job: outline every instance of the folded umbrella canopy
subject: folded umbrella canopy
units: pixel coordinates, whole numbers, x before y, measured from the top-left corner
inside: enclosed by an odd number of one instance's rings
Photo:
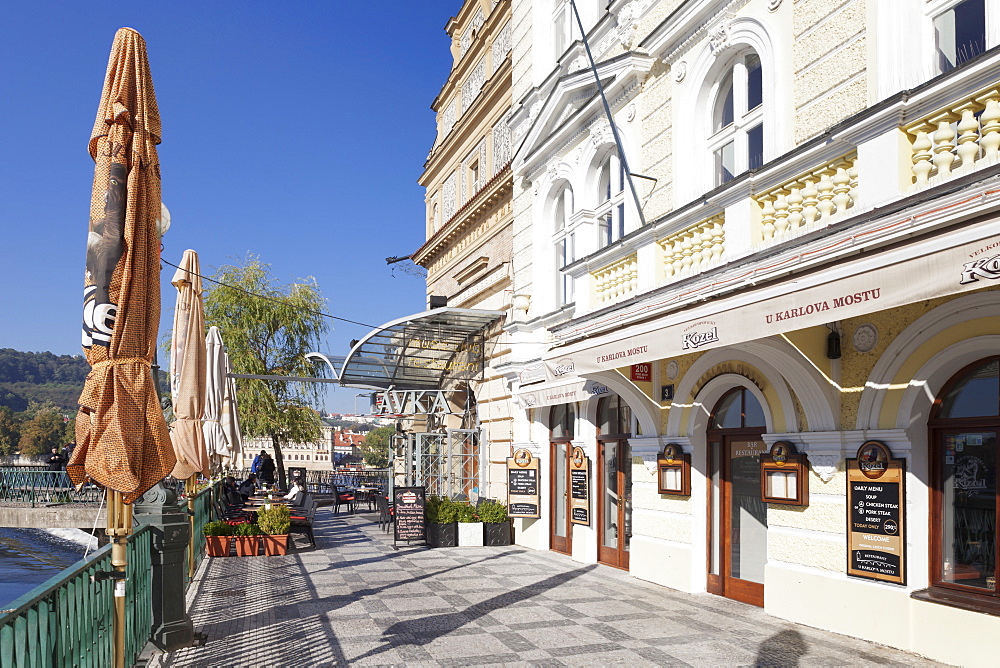
[[[77,485],[89,477],[102,485],[122,493],[124,502],[131,503],[174,469],[175,458],[150,369],[152,363],[160,313],[159,244],[157,221],[161,211],[160,173],[156,146],[161,142],[161,127],[143,37],[130,28],[121,28],[115,36],[95,125],[89,143],[89,152],[95,161],[84,292],[83,348],[91,369],[79,401],[81,414],[77,421],[77,447],[66,470]]]
[[[172,403],[175,420],[170,426],[170,434],[177,462],[171,474],[175,479],[186,479],[198,471],[208,476],[210,468],[202,426],[202,416],[206,408],[206,379],[208,358],[204,336],[204,309],[199,259],[196,251],[187,249],[171,282],[178,291],[172,330],[170,369]]]
[[[226,383],[223,398],[221,422],[230,450],[228,465],[235,468],[239,467],[243,451],[243,445],[240,421],[239,417],[235,379],[229,376],[231,368],[228,352],[223,346],[223,356],[226,375]]]
[[[205,340],[208,363],[206,378],[203,426],[206,449],[217,465],[221,463],[221,459],[230,457],[230,447],[227,436],[221,424],[227,370],[223,344],[218,327],[212,325]]]

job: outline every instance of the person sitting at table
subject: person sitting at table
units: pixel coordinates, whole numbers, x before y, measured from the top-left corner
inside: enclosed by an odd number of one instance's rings
[[[245,502],[239,491],[234,477],[228,475],[223,483],[222,500],[231,508],[237,509],[243,507]]]
[[[293,500],[300,493],[304,494],[307,491],[305,482],[300,476],[293,479],[292,486],[288,493],[283,498],[286,500]]]
[[[243,499],[244,503],[248,501],[250,496],[252,496],[256,488],[256,481],[257,477],[255,473],[250,473],[245,480],[240,483],[238,487],[238,492]]]

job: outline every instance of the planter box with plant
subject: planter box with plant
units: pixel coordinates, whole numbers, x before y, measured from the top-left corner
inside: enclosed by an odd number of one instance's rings
[[[435,496],[431,496],[427,500],[425,505],[427,537],[427,543],[433,547],[452,547],[457,546],[457,504],[447,498]]]
[[[203,528],[203,532],[206,538],[206,544],[207,556],[214,557],[222,557],[229,556],[230,546],[233,529],[230,525],[222,521],[214,521],[205,524]]]
[[[256,556],[260,553],[261,539],[263,532],[257,524],[247,522],[237,526],[234,533],[234,538],[237,556]]]
[[[484,540],[486,546],[505,546],[511,544],[511,527],[506,506],[494,500],[487,500],[480,504],[477,509],[478,514],[484,526]]]
[[[288,545],[288,534],[291,524],[289,507],[282,505],[273,505],[272,507],[264,509],[258,512],[257,524],[264,535],[264,551],[267,556],[278,556],[286,554]]]
[[[484,534],[483,525],[477,513],[477,509],[467,503],[458,503],[458,544],[460,547],[475,546],[484,546]]]

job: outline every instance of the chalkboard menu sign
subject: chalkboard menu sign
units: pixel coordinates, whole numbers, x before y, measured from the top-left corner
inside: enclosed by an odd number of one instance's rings
[[[570,516],[571,522],[577,524],[590,525],[589,482],[590,468],[589,459],[584,453],[583,449],[579,447],[574,447],[571,455],[570,468],[571,510]]]
[[[426,541],[425,494],[425,487],[394,487],[394,541]]]
[[[889,448],[881,441],[867,441],[861,447],[856,458],[847,460],[848,480],[848,575],[905,585],[905,460],[892,458]]]
[[[526,449],[517,449],[512,457],[507,459],[508,489],[508,517],[521,517],[536,518],[540,517],[539,486],[539,461]]]

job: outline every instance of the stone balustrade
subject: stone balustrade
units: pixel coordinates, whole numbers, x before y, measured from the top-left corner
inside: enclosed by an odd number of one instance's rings
[[[701,271],[708,267],[719,263],[724,251],[724,215],[721,214],[712,218],[699,222],[658,241],[661,259],[661,282],[665,283],[677,278]]]
[[[913,186],[915,190],[926,185],[946,180],[957,174],[963,174],[1000,161],[1000,87],[994,86],[957,102],[906,126],[904,130],[911,137]]]
[[[638,259],[637,254],[633,254],[591,273],[594,296],[593,303],[597,306],[608,304],[623,300],[635,295],[638,287]]]
[[[760,208],[760,241],[766,244],[773,241],[786,239],[813,228],[827,225],[830,218],[844,213],[854,206],[858,182],[856,162],[858,154],[852,153],[806,173],[777,187],[755,196],[754,200]]]

